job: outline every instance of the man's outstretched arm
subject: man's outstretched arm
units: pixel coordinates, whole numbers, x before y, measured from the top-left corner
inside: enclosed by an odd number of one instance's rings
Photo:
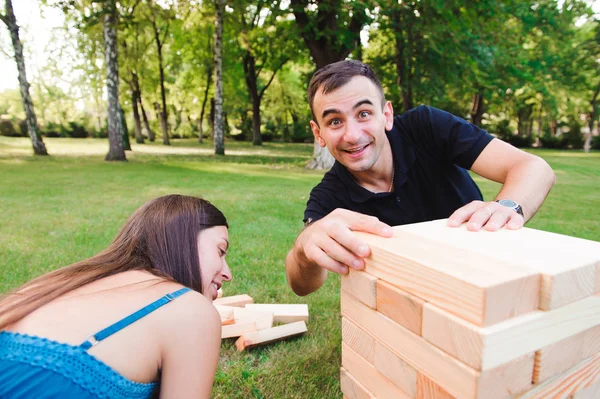
[[[452,214],[447,223],[451,226],[456,226],[468,221],[467,229],[477,231],[483,227],[487,230],[494,231],[505,226],[510,229],[517,229],[522,227],[527,221],[533,217],[544,201],[555,181],[555,174],[549,165],[541,158],[518,149],[498,139],[494,139],[489,143],[476,160],[472,167],[472,171],[483,177],[504,184],[495,199],[510,199],[520,204],[523,212],[523,217],[512,210],[493,201],[487,202],[475,201],[460,208]]]
[[[377,218],[342,209],[336,209],[328,215],[305,228],[298,236],[293,247],[286,256],[286,273],[289,285],[296,294],[302,296],[307,295],[315,291],[323,285],[327,277],[327,271],[343,274],[347,274],[349,266],[360,271],[364,268],[364,258],[370,256],[370,250],[367,244],[353,236],[352,231],[362,231],[386,237],[392,237],[392,230],[387,224],[380,222]]]

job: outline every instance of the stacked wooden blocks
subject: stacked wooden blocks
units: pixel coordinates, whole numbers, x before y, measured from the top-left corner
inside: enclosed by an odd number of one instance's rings
[[[217,298],[213,303],[220,314],[222,323],[222,339],[239,337],[236,342],[236,346],[239,351],[293,337],[304,334],[307,330],[305,323],[308,319],[308,306],[304,304],[254,304],[253,298],[246,294]],[[274,327],[274,323],[281,324]]]
[[[492,399],[517,398],[568,398],[579,399],[600,398],[600,243],[526,228],[515,231],[471,232],[463,228],[448,228],[446,219],[430,222],[394,227],[394,238],[384,238],[362,233],[355,233],[370,245],[372,254],[366,261],[365,271],[352,271],[342,278],[341,310],[342,316],[342,354],[341,387],[345,398]]]

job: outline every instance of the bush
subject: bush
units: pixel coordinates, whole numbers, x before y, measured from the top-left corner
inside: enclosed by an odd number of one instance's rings
[[[87,138],[89,135],[87,130],[83,125],[76,122],[69,122],[70,131],[69,132],[70,137],[77,138]]]
[[[8,120],[0,120],[0,135],[8,137],[20,137],[21,135],[15,128],[12,121]]]
[[[60,124],[55,123],[50,121],[45,127],[41,128],[41,135],[48,137],[70,137],[71,133],[69,129]]]
[[[273,140],[273,134],[269,133],[263,133],[265,134],[261,134],[262,141],[265,142],[272,142]]]
[[[230,137],[234,139],[234,141],[244,141],[246,140],[245,135],[243,132],[241,133],[233,135],[233,133]],[[205,137],[208,138],[208,136]]]
[[[548,131],[542,137],[541,135],[540,140],[542,147],[550,149],[562,149],[567,148],[567,140],[565,135],[558,136],[552,136]]]
[[[511,136],[504,139],[507,142],[515,147],[520,148],[528,148],[532,147],[533,141],[534,140],[533,136],[525,136],[516,134]]]
[[[593,136],[591,142],[591,148],[593,149],[600,150],[600,135],[596,136]]]
[[[585,139],[581,131],[581,125],[576,119],[572,119],[569,125],[569,131],[563,135],[566,143],[565,147],[576,148],[582,148],[585,141]]]

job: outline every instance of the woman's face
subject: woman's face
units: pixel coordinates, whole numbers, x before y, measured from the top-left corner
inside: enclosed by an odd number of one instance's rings
[[[231,272],[225,258],[229,246],[228,235],[228,229],[224,226],[215,226],[201,231],[198,236],[198,249],[199,261],[201,266],[202,290],[203,295],[212,300],[217,298],[217,291],[222,285],[223,281],[230,281],[232,277]]]

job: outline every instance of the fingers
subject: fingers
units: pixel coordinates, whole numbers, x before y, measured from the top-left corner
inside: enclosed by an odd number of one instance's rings
[[[342,220],[351,231],[360,231],[378,235],[385,237],[392,237],[393,232],[390,226],[380,221],[375,217],[366,215],[343,209],[337,209],[331,213],[332,218],[338,218]]]
[[[467,222],[467,229],[471,231],[478,231],[483,228],[488,231],[496,231],[506,226],[509,229],[518,229],[524,226],[524,221],[523,217],[511,209],[494,202],[474,201],[460,208],[451,215],[448,221],[448,226],[453,227],[460,226],[462,223]]]

